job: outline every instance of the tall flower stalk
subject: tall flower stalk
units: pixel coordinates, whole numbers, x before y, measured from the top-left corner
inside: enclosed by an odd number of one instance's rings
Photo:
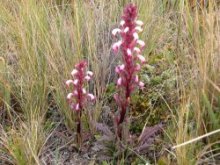
[[[128,109],[130,102],[130,98],[132,93],[135,89],[144,87],[144,83],[139,80],[138,73],[140,70],[142,65],[146,62],[145,58],[141,55],[142,51],[145,46],[144,41],[140,40],[138,33],[143,31],[142,27],[144,22],[137,20],[137,7],[133,4],[128,4],[125,8],[123,13],[121,22],[120,23],[120,27],[113,30],[112,33],[114,36],[118,35],[120,36],[120,40],[113,44],[112,48],[116,55],[117,55],[120,49],[122,54],[121,63],[120,65],[116,66],[115,71],[119,77],[117,81],[117,87],[119,92],[114,96],[116,102],[120,108],[119,116],[116,116],[117,130],[118,137],[121,139],[122,137],[122,132],[121,125],[125,120]]]
[[[89,71],[86,71],[87,63],[84,61],[82,61],[75,65],[75,69],[73,69],[72,73],[71,71],[72,79],[66,81],[66,85],[69,89],[70,87],[72,88],[72,92],[71,92],[67,95],[67,99],[71,110],[75,111],[77,115],[76,119],[77,131],[77,142],[81,147],[82,137],[82,133],[81,118],[83,109],[84,109],[87,102],[95,100],[95,98],[93,94],[87,92],[85,86],[86,82],[90,81],[93,75],[93,72]]]

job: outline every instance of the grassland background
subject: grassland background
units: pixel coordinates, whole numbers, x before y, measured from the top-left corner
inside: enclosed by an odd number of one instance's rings
[[[138,6],[139,12],[138,18],[144,22],[144,30],[140,37],[147,43],[143,54],[148,60],[148,64],[141,75],[147,85],[145,92],[137,94],[133,106],[139,110],[133,114],[137,117],[143,114],[148,114],[144,121],[147,126],[165,120],[167,125],[164,131],[163,146],[160,150],[165,152],[153,163],[169,164],[173,163],[178,165],[218,163],[220,154],[219,133],[196,142],[170,151],[165,145],[173,146],[184,142],[220,128],[220,25],[220,16],[219,1],[209,0],[205,4],[190,0],[104,0],[44,0],[0,0],[0,140],[0,159],[12,164],[24,165],[29,164],[42,164],[40,155],[56,124],[48,120],[47,115],[51,105],[57,105],[62,121],[72,131],[75,126],[73,113],[69,109],[65,99],[67,93],[64,83],[68,78],[75,63],[82,59],[88,59],[90,69],[94,72],[94,83],[89,86],[91,91],[96,95],[97,99],[96,103],[92,109],[95,111],[94,118],[98,120],[104,106],[108,106],[109,100],[112,96],[111,86],[114,81],[114,67],[117,61],[111,50],[111,46],[115,39],[111,35],[111,30],[118,25],[123,8],[128,2],[133,2]],[[149,161],[146,156],[145,161]]]

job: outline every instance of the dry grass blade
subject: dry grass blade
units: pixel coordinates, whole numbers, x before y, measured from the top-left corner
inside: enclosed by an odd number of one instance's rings
[[[215,134],[220,132],[220,129],[213,131],[198,137],[185,142],[181,144],[179,144],[175,146],[172,147],[172,149],[174,149],[187,145],[195,142],[200,140],[204,138]]]

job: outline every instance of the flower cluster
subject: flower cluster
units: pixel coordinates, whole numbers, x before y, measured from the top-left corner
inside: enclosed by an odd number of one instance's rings
[[[83,109],[83,105],[85,104],[88,99],[92,101],[95,99],[94,95],[90,93],[88,93],[84,87],[86,81],[88,81],[92,78],[93,74],[93,72],[89,71],[86,72],[87,63],[85,61],[81,61],[81,62],[75,65],[75,69],[73,69],[72,73],[71,71],[72,79],[66,81],[66,86],[69,87],[72,85],[73,87],[73,91],[67,95],[67,99],[71,109],[77,111],[79,111]]]
[[[118,104],[121,108],[120,116],[116,119],[117,123],[120,124],[124,121],[126,110],[129,104],[130,97],[132,92],[138,87],[143,88],[145,84],[139,80],[138,73],[141,69],[141,65],[146,62],[145,57],[140,54],[145,46],[144,41],[140,40],[138,33],[143,31],[142,27],[144,22],[137,20],[137,7],[133,4],[128,4],[125,8],[123,14],[122,19],[120,23],[120,27],[113,30],[112,32],[113,36],[120,35],[120,40],[113,44],[112,48],[116,55],[121,49],[122,55],[122,64],[116,67],[115,71],[119,76],[117,83],[117,87],[120,89],[121,93],[115,95],[115,99]]]
[[[73,91],[67,95],[67,99],[71,109],[75,111],[76,111],[77,115],[76,119],[77,131],[77,141],[79,146],[81,146],[82,140],[82,134],[81,121],[82,111],[84,107],[84,106],[88,100],[92,101],[95,100],[95,96],[92,94],[87,92],[85,88],[84,89],[85,83],[92,79],[93,74],[94,73],[90,71],[86,71],[87,63],[84,61],[82,61],[75,65],[75,69],[73,69],[72,73],[71,71],[72,79],[66,81],[66,86],[69,88],[71,86],[73,87]]]

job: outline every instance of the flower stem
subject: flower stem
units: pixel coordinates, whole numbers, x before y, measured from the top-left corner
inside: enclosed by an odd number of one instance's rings
[[[83,112],[79,111],[77,113],[77,143],[80,150],[82,143],[82,135],[81,120],[81,116],[82,114],[81,113]]]

